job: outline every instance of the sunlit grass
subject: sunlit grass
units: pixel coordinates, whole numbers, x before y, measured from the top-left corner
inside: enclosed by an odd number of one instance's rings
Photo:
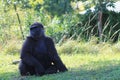
[[[55,74],[47,75],[41,77],[31,76],[25,77],[27,76],[21,77],[18,70],[18,65],[12,64],[13,61],[18,60],[19,60],[19,55],[17,54],[14,55],[12,54],[1,53],[0,56],[0,80],[119,80],[120,78],[120,61],[119,44],[120,46],[119,42],[113,45],[112,44],[104,43],[99,44],[95,44],[91,42],[86,43],[80,42],[78,43],[79,49],[84,51],[77,53],[75,52],[77,51],[72,50],[71,54],[69,54],[66,52],[61,54],[58,50],[58,54],[59,53],[62,60],[68,69],[68,72]],[[75,43],[73,42],[72,44],[76,44],[76,41]],[[60,49],[63,45],[59,48]],[[80,47],[79,44],[80,44],[81,44]],[[93,51],[97,51],[98,52],[96,52]],[[67,44],[69,45],[71,44]],[[70,46],[66,46],[68,47]],[[73,47],[75,47],[74,45]],[[58,49],[58,47],[56,48]],[[83,47],[85,48],[82,48]],[[95,47],[97,48],[94,48]],[[95,49],[97,50],[94,50]],[[62,50],[61,51],[62,53]]]
[[[19,56],[17,55],[12,55],[2,54],[1,52],[0,57],[0,79],[1,79],[5,80],[3,79],[7,80],[11,78],[13,77],[11,76],[15,76],[18,75],[18,65],[13,65],[12,62],[16,60],[19,60]]]
[[[14,65],[13,66],[12,61],[20,59],[18,55],[15,56],[11,55],[7,55],[1,54],[0,57],[1,55],[0,62],[0,79],[7,80],[38,80],[40,79],[45,80],[72,80],[70,79],[75,80],[73,79],[78,80],[82,79],[93,80],[109,80],[109,78],[113,80],[114,79],[119,79],[120,77],[119,78],[120,71],[119,73],[120,69],[119,65],[120,63],[120,54],[108,54],[110,55],[104,54],[96,54],[98,55],[92,54],[82,54],[66,55],[63,54],[60,56],[64,63],[67,67],[69,71],[64,73],[55,74],[51,75],[46,75],[42,77],[34,77],[36,76],[28,77],[20,77],[18,70],[18,65]]]

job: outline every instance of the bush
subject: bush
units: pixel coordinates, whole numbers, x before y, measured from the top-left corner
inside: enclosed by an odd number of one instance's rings
[[[102,19],[102,40],[107,42],[108,41],[114,42],[118,41],[119,37],[120,29],[119,25],[120,27],[120,22],[119,24],[120,20],[120,13],[117,13],[113,11],[110,11],[106,9],[107,10],[103,10],[103,12],[102,16],[103,14]],[[98,22],[98,13],[97,15],[98,11],[96,9],[93,13],[92,11],[87,11],[84,15],[80,16],[82,24],[83,25],[75,25],[79,27],[86,25],[88,25],[84,28],[86,29],[88,29],[84,32],[83,37],[85,33],[86,38],[87,37],[87,41],[91,36],[92,35],[93,35],[97,37],[99,37],[98,28],[98,24],[97,26]],[[88,33],[88,38],[87,35]]]
[[[60,53],[71,54],[75,52],[77,50],[74,50],[78,47],[75,48],[75,47],[77,44],[77,42],[75,41],[69,40],[71,41],[68,41],[64,43],[62,43],[64,44],[59,47],[58,48],[58,52]]]
[[[115,53],[120,53],[120,42],[117,43],[112,46],[114,52],[115,50]]]
[[[71,54],[69,55],[74,54],[109,54],[107,55],[112,54],[120,53],[120,42],[119,42],[115,44],[108,43],[106,42],[102,42],[98,44],[97,41],[98,43],[98,39],[94,37],[93,37],[87,42],[80,41],[80,42],[73,40],[69,40],[65,42],[60,46],[57,46],[58,53],[61,54],[69,54],[67,55]]]
[[[64,43],[60,46],[57,46],[57,47],[59,54],[63,54],[61,53],[66,54],[95,54],[99,53],[99,48],[97,44],[93,44],[92,42],[86,42],[88,43],[81,42],[70,40]]]

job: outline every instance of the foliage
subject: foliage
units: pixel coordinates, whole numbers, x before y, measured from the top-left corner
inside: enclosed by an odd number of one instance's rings
[[[43,4],[44,8],[42,8],[49,12],[52,16],[56,15],[61,16],[63,14],[65,14],[71,12],[72,8],[71,9],[70,2],[73,0],[51,0],[53,1],[44,0],[44,6]]]
[[[3,1],[0,1],[2,6],[0,6],[0,20],[1,18],[0,27],[0,45],[7,42],[7,40],[14,39],[14,38],[18,39],[22,39],[21,30],[20,32],[20,27],[22,27],[23,33],[25,37],[29,35],[29,26],[33,23],[37,21],[37,22],[41,22],[45,27],[46,34],[54,39],[55,42],[60,43],[66,39],[70,39],[81,40],[89,41],[89,38],[90,40],[92,36],[96,36],[98,35],[97,22],[97,14],[98,8],[100,6],[96,6],[97,8],[94,9],[97,10],[93,13],[90,11],[89,11],[83,15],[79,14],[79,11],[74,10],[72,4],[76,3],[81,0],[76,1],[72,0],[63,0],[65,1],[54,0],[50,1],[46,0],[21,0],[23,1],[17,0],[7,0]],[[118,39],[114,41],[116,41],[118,40],[119,32],[119,14],[111,11],[107,11],[106,8],[106,6],[107,0],[106,3],[102,5],[104,11],[103,20],[103,41],[111,41],[115,39]],[[81,6],[87,8],[93,6],[93,4],[91,5],[85,1],[84,0],[85,4],[78,6],[80,5],[76,5],[81,8]],[[17,17],[16,12],[18,13],[21,23],[20,25]],[[17,9],[16,11],[14,9],[14,5],[16,5]],[[91,1],[90,3],[93,1],[91,0],[89,1]]]
[[[103,17],[102,18],[102,36],[103,42],[106,41],[104,42],[108,41],[115,42],[119,40],[120,27],[119,29],[120,23],[119,23],[120,21],[120,13],[115,13],[117,12],[107,10],[107,8],[105,7],[109,6],[113,6],[114,7],[113,3],[109,3],[110,4],[108,5],[108,3],[103,3],[101,6],[102,6]],[[81,22],[86,25],[88,23],[88,28],[87,26],[88,30],[87,30],[89,34],[90,35],[90,33],[93,37],[93,35],[98,37],[98,29],[97,25],[98,21],[98,14],[97,14],[99,10],[100,7],[98,6],[96,6],[94,11],[89,10],[83,15],[84,16],[80,18],[82,18]],[[90,36],[87,38],[89,39]],[[89,21],[88,20],[89,17]],[[88,22],[86,22],[87,20]]]
[[[120,45],[119,43],[114,44],[114,45],[107,43],[103,42],[99,44],[98,43],[98,39],[94,37],[92,37],[90,41],[86,42],[83,42],[79,41],[81,42],[77,41],[69,40],[64,42],[62,45],[57,47],[59,54],[62,54],[60,53],[65,54],[71,55],[72,53],[72,55],[80,53],[81,54],[102,54],[100,53],[105,54],[103,53],[108,54],[114,53],[112,54],[117,53],[119,53],[120,49],[119,45]]]

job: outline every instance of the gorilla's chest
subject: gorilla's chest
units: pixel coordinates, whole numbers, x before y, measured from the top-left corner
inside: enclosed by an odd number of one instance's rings
[[[40,57],[41,56],[42,57],[47,55],[47,48],[44,40],[40,40],[36,42],[34,49],[34,53],[35,55]]]

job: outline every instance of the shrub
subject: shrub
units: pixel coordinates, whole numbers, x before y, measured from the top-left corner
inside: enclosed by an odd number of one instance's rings
[[[61,53],[66,54],[95,54],[99,53],[99,48],[97,44],[93,44],[92,42],[83,43],[85,42],[80,42],[73,40],[75,41],[71,40],[68,40],[68,41],[64,43],[60,46],[57,46],[57,47],[59,54],[63,54]]]

